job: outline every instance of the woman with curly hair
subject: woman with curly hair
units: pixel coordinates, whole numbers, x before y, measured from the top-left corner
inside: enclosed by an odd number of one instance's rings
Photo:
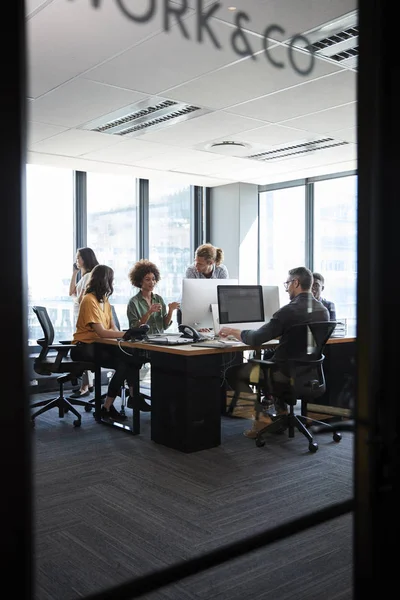
[[[133,286],[137,287],[140,291],[130,299],[127,308],[127,315],[130,328],[138,327],[145,324],[150,325],[149,333],[155,334],[162,333],[171,325],[173,311],[180,308],[179,302],[173,302],[168,304],[168,311],[162,297],[154,292],[155,286],[160,280],[160,273],[158,267],[153,263],[146,259],[141,259],[131,269],[129,273],[129,278]]]
[[[186,274],[186,278],[190,278],[225,279],[229,278],[228,270],[224,264],[223,265],[224,254],[222,249],[216,247],[209,243],[201,244],[196,250],[195,255],[195,260],[193,264],[187,268]]]
[[[80,304],[80,308],[73,340],[74,347],[70,351],[72,360],[94,362],[95,358],[95,340],[106,338],[118,339],[124,337],[124,332],[118,330],[113,320],[111,307],[109,299],[113,292],[114,271],[106,265],[97,265],[91,272],[91,276]],[[102,416],[116,420],[123,420],[127,418],[116,410],[113,404],[115,399],[120,393],[121,388],[127,380],[130,390],[133,395],[133,386],[139,375],[139,370],[142,363],[133,355],[122,353],[118,346],[101,345],[100,349],[101,357],[101,364],[113,369],[114,373],[109,383],[107,394],[102,410]]]

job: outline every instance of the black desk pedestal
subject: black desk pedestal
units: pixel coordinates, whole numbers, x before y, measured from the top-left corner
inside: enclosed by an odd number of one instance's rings
[[[318,412],[318,407],[320,407],[320,412],[324,415],[324,409],[327,408],[333,409],[331,413],[328,409],[326,413],[338,416],[348,417],[348,413],[354,414],[356,366],[355,362],[356,348],[355,340],[346,342],[327,344],[324,349],[325,360],[323,366],[326,383],[326,391],[322,396],[311,401],[308,405],[308,409],[312,412]]]
[[[180,451],[188,453],[215,447],[221,445],[221,403],[220,399],[221,389],[221,359],[215,355],[206,355],[193,357],[171,354],[153,352],[151,362],[151,439],[155,442]]]

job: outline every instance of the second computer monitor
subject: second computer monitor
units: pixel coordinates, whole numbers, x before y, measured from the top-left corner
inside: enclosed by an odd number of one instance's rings
[[[182,324],[188,325],[197,329],[213,329],[213,317],[211,309],[211,305],[218,303],[217,291],[217,287],[222,284],[235,286],[239,283],[237,279],[192,279],[186,278],[182,280],[182,297],[181,302]]]
[[[264,311],[264,316],[265,322],[268,322],[272,317],[274,313],[278,311],[280,307],[279,286],[262,286],[263,291]]]
[[[220,326],[227,325],[232,327],[241,329],[246,328],[252,329],[263,325],[265,321],[264,314],[264,303],[262,286],[258,285],[239,285],[235,286],[223,285],[218,285],[218,302],[219,322]]]

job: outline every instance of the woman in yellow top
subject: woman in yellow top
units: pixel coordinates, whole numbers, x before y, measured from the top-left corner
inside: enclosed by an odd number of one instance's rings
[[[109,267],[104,265],[97,265],[93,269],[83,297],[81,302],[73,340],[75,347],[71,349],[71,359],[76,360],[93,362],[95,358],[94,345],[95,340],[103,338],[122,338],[125,333],[118,330],[113,320],[109,298],[113,292],[114,271]],[[107,394],[102,410],[102,416],[123,421],[126,417],[120,414],[115,408],[113,404],[126,380],[130,388],[131,396],[133,392],[132,384],[138,376],[141,364],[133,355],[129,356],[121,351],[119,347],[102,345],[100,351],[101,363],[114,370],[114,374],[109,383]]]

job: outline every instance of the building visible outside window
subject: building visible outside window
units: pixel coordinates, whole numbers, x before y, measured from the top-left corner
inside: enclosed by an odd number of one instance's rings
[[[336,314],[338,320],[345,318],[347,322],[347,332],[351,335],[356,335],[356,313],[357,303],[356,299],[357,267],[357,180],[356,176],[349,176],[314,183],[314,270],[322,273],[325,279],[325,288],[323,295],[336,304]]]
[[[109,302],[114,305],[122,329],[128,327],[126,312],[127,304],[130,298],[136,291],[131,285],[128,275],[130,269],[136,261],[138,256],[137,237],[137,212],[136,179],[130,176],[88,172],[87,177],[87,246],[93,248],[99,263],[109,265],[114,271],[114,292]]]
[[[149,259],[157,265],[161,274],[161,280],[157,287],[157,291],[164,299],[167,304],[173,301],[180,301],[181,296],[182,282],[187,266],[193,262],[190,252],[190,245],[191,233],[190,229],[191,213],[191,187],[187,186],[149,181]]]
[[[290,188],[286,188],[260,193],[259,200],[259,229],[260,285],[279,285],[281,307],[289,302],[289,298],[283,287],[283,283],[287,277],[288,270],[298,266],[304,266],[305,262],[305,186],[297,186]]]
[[[27,228],[28,307],[28,332],[29,344],[35,345],[37,339],[44,337],[36,316],[30,308],[34,305],[46,306],[55,330],[55,342],[71,338],[73,325],[72,315],[73,303],[69,295],[69,287],[75,250],[73,246],[73,171],[66,169],[28,164],[26,168]]]

